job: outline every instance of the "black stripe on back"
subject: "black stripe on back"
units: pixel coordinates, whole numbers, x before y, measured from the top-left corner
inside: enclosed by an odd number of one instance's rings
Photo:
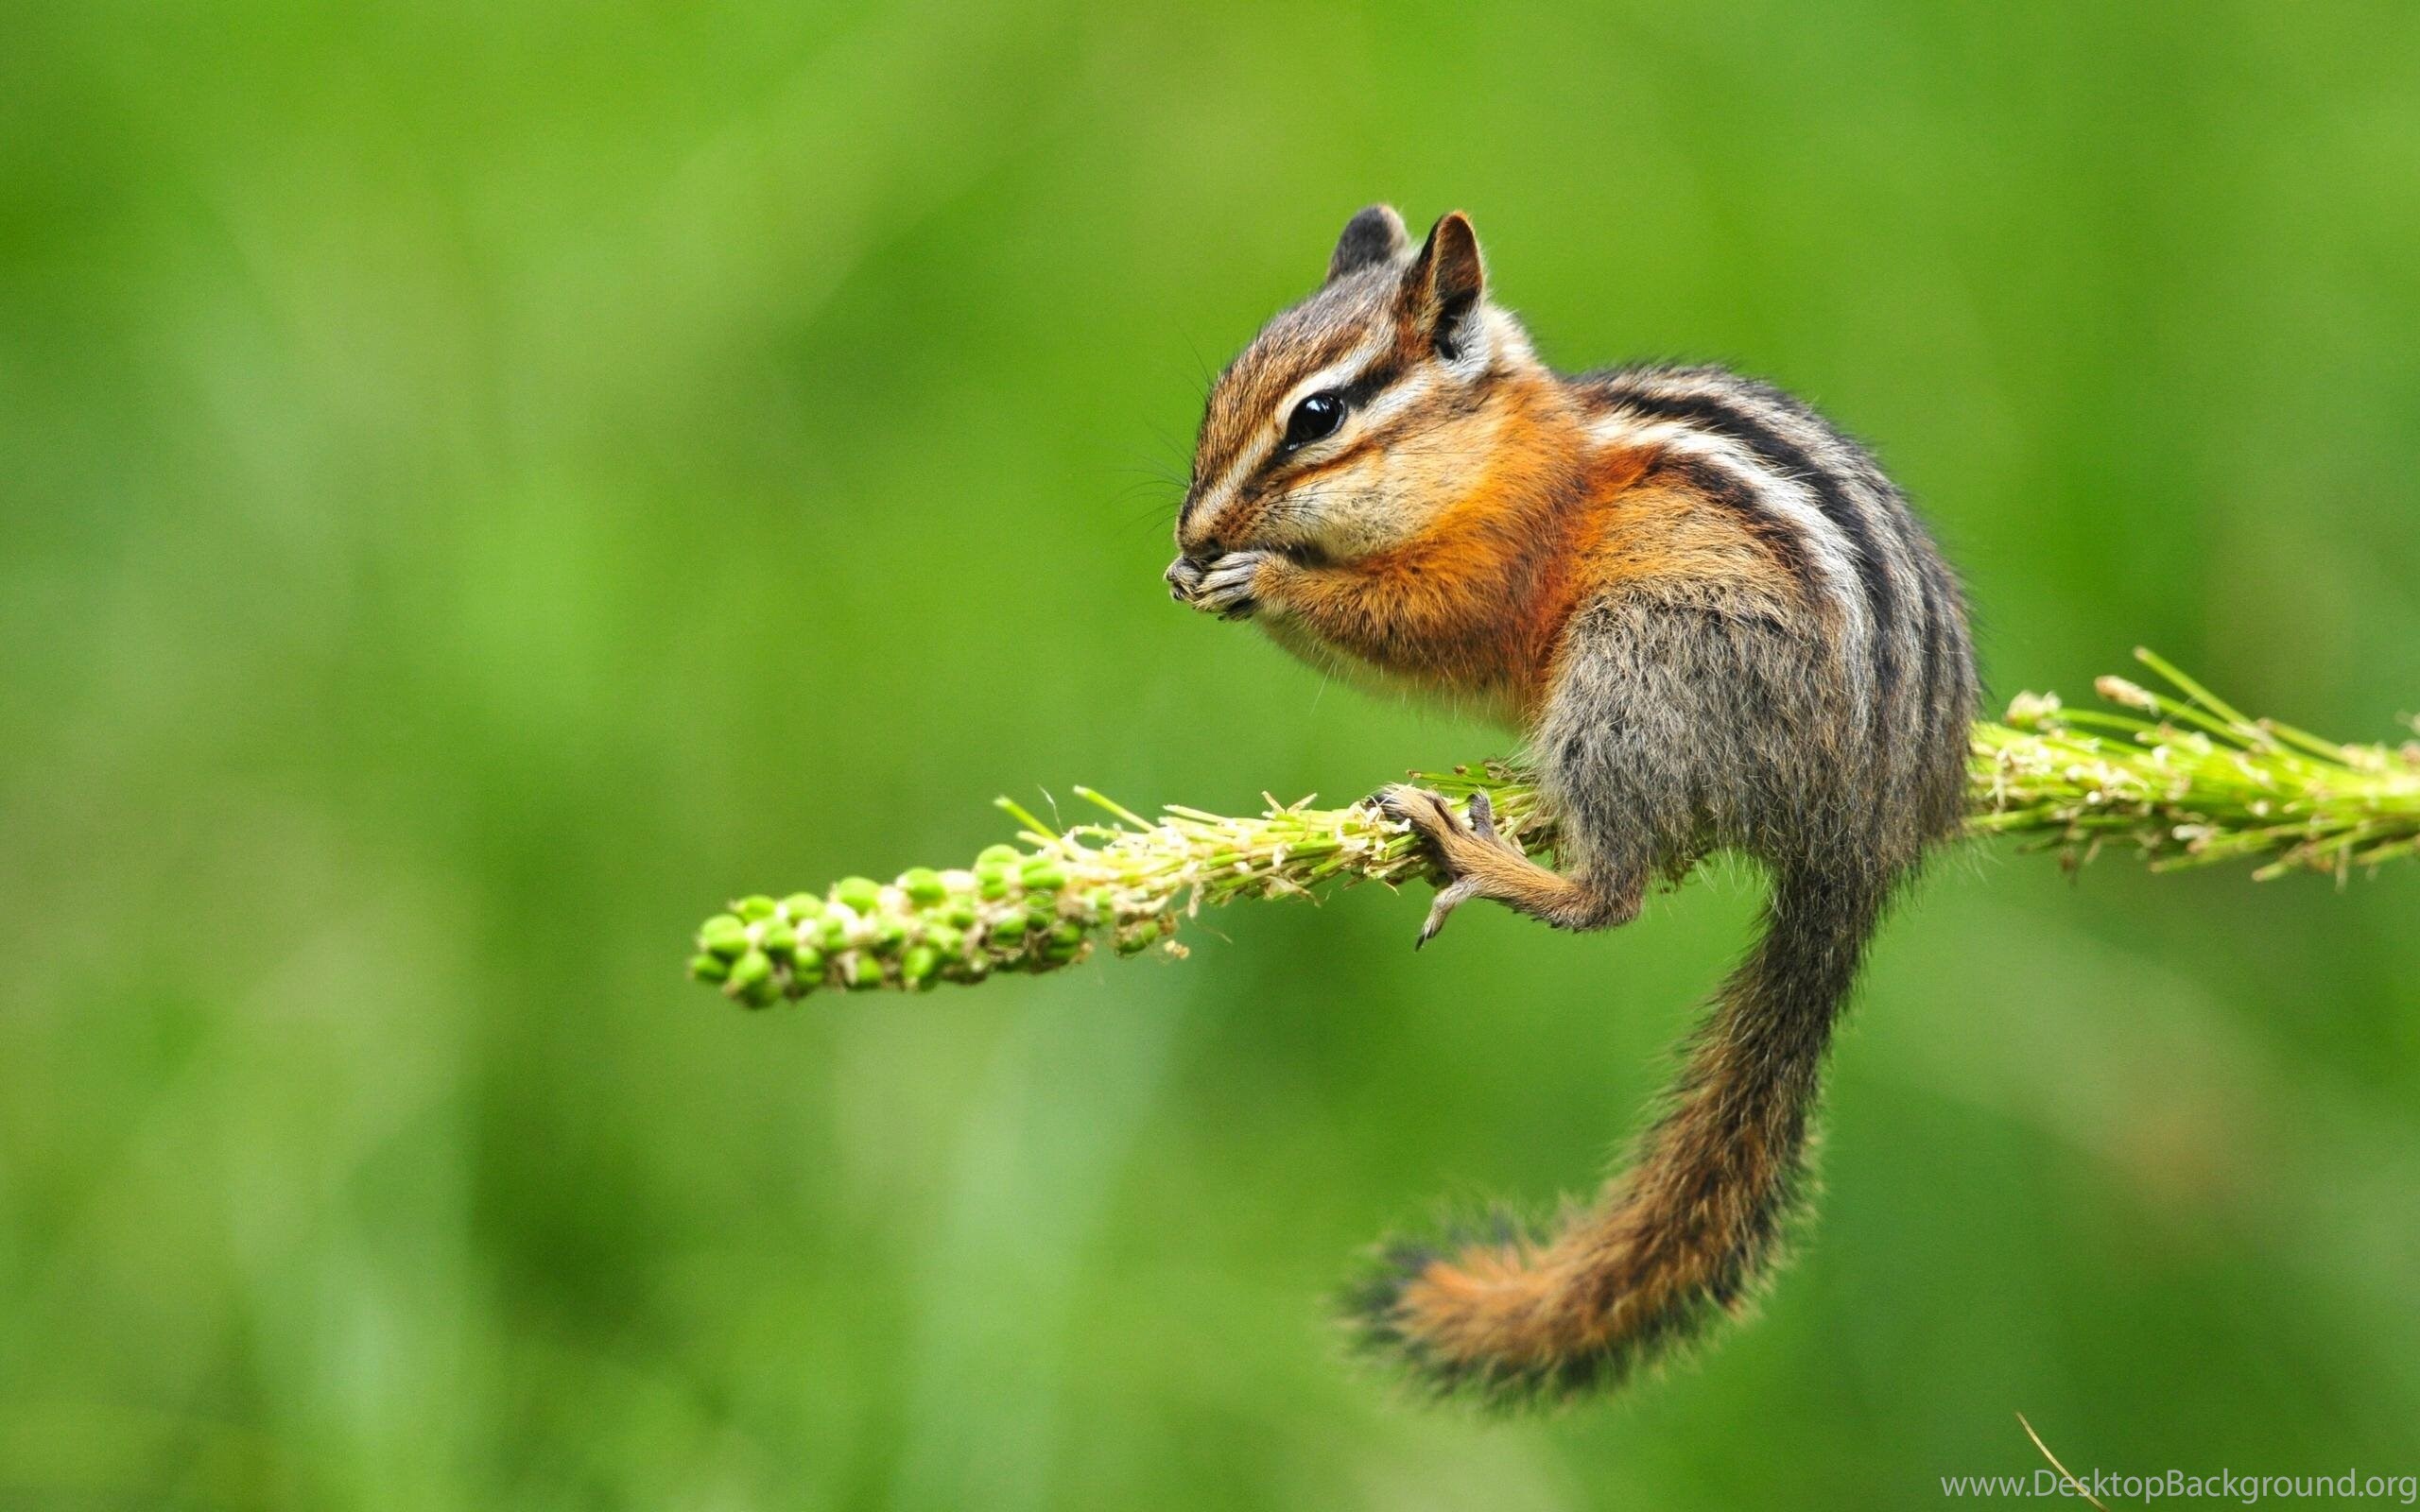
[[[1736,516],[1752,539],[1788,573],[1810,606],[1824,602],[1824,583],[1799,530],[1763,507],[1753,485],[1731,471],[1701,458],[1667,453],[1655,459],[1644,477],[1672,479]]]
[[[1685,421],[1715,434],[1742,443],[1770,468],[1811,484],[1823,513],[1840,526],[1857,554],[1858,574],[1869,600],[1878,696],[1888,697],[1897,681],[1899,670],[1891,636],[1898,610],[1895,593],[1873,534],[1839,475],[1817,462],[1803,448],[1751,415],[1709,394],[1658,395],[1621,386],[1609,391],[1608,398],[1645,417]]]

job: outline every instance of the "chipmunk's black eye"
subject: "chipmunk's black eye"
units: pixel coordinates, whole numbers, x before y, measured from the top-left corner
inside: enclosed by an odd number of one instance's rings
[[[1289,451],[1332,435],[1340,425],[1346,407],[1341,398],[1332,391],[1311,394],[1297,404],[1288,420],[1284,442],[1285,448]]]

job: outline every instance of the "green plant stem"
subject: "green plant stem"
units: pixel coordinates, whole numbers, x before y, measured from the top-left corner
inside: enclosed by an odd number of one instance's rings
[[[743,898],[701,927],[690,973],[752,1006],[825,989],[925,988],[944,981],[977,982],[1000,971],[1049,971],[1087,959],[1104,944],[1118,954],[1184,954],[1175,930],[1202,907],[1249,898],[1308,897],[1331,886],[1436,878],[1415,834],[1368,802],[1324,809],[1270,799],[1259,816],[1227,816],[1175,805],[1150,818],[1078,786],[1103,819],[1060,829],[1004,798],[998,804],[1023,826],[1018,846],[992,846],[962,870],[914,869],[887,884],[854,876],[821,893]],[[2344,746],[2238,712],[2151,652],[2136,657],[2173,691],[2164,695],[2114,677],[2096,684],[2110,709],[2066,710],[2055,696],[2021,695],[2001,722],[1976,726],[1970,765],[1973,833],[2021,837],[2078,866],[2113,845],[2138,851],[2155,869],[2249,860],[2261,880],[2300,868],[2343,875],[2420,854],[2420,746]],[[1535,789],[1514,763],[1491,762],[1409,779],[1458,800],[1485,790],[1501,829],[1535,855],[1551,850],[1555,833]]]

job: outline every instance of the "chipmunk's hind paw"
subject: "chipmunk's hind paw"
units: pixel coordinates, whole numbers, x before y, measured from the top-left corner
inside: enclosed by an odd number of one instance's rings
[[[1521,857],[1521,850],[1498,833],[1490,799],[1483,790],[1470,794],[1467,820],[1455,813],[1450,800],[1433,791],[1406,784],[1394,784],[1373,796],[1377,808],[1389,816],[1410,825],[1425,840],[1447,880],[1440,888],[1415,941],[1415,951],[1425,946],[1443,926],[1450,915],[1463,903],[1487,894],[1484,875],[1474,864],[1484,858],[1472,848],[1484,847]]]

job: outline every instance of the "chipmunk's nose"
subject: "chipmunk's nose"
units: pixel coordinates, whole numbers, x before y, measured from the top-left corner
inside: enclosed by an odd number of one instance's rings
[[[1180,601],[1189,598],[1206,571],[1207,563],[1191,556],[1180,555],[1168,567],[1164,576],[1170,588],[1171,596]]]

